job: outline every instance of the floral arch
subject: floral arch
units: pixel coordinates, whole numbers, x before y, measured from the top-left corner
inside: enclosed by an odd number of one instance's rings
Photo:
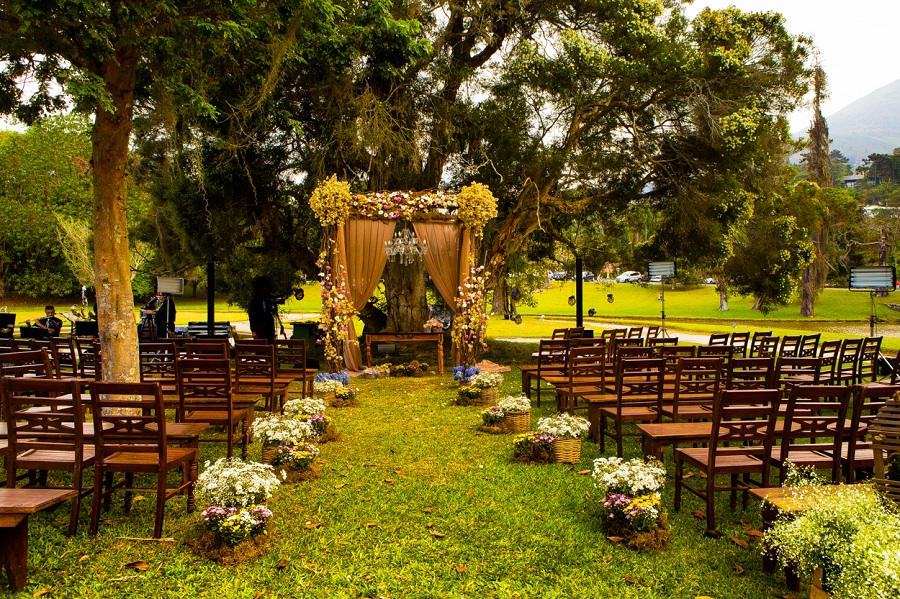
[[[380,280],[387,261],[383,245],[393,237],[398,221],[410,221],[417,237],[427,242],[429,250],[424,257],[425,267],[445,302],[456,313],[452,334],[456,363],[467,365],[473,361],[476,347],[483,344],[486,325],[484,306],[484,268],[474,264],[474,246],[480,238],[485,224],[497,214],[496,199],[485,185],[476,182],[463,188],[458,194],[435,192],[387,192],[351,194],[348,184],[333,176],[318,185],[310,198],[310,205],[323,227],[323,235],[318,263],[322,297],[321,327],[326,360],[332,372],[345,366],[350,370],[362,370],[362,359],[358,339],[352,319],[371,296]]]

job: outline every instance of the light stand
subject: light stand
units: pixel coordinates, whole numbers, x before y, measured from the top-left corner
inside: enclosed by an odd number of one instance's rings
[[[882,293],[893,292],[896,287],[896,273],[894,266],[868,266],[850,268],[849,291],[868,291],[870,295],[870,336],[874,338],[876,331],[876,325],[877,321],[875,299],[876,293]]]
[[[661,292],[660,296],[661,308],[661,325],[659,333],[660,337],[668,337],[665,322],[666,318],[665,309],[665,298],[664,291],[667,277],[674,277],[676,273],[676,265],[674,261],[665,261],[663,262],[650,262],[648,266],[648,272],[651,278],[655,276],[660,276]]]

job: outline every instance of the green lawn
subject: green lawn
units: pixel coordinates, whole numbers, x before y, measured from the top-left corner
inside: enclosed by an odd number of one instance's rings
[[[268,505],[275,513],[269,554],[258,561],[229,569],[200,559],[187,544],[198,526],[199,512],[187,516],[181,498],[169,502],[164,534],[175,540],[161,543],[122,538],[148,536],[152,530],[153,495],[137,502],[131,515],[122,514],[120,495],[96,539],[86,536],[88,508],[83,508],[80,531],[73,539],[64,536],[68,507],[36,515],[31,522],[29,587],[19,597],[33,597],[46,590],[49,597],[357,598],[362,597],[417,598],[451,597],[492,598],[691,598],[699,596],[740,599],[786,595],[782,577],[762,573],[758,542],[742,548],[728,537],[749,541],[741,522],[760,528],[759,505],[731,514],[725,496],[717,503],[721,539],[703,537],[704,523],[690,514],[703,503],[687,496],[683,513],[671,513],[672,484],[668,484],[663,503],[670,512],[673,546],[659,555],[625,550],[603,538],[597,496],[589,477],[581,474],[600,453],[595,445],[586,441],[580,464],[531,466],[511,461],[510,436],[479,434],[479,408],[448,405],[456,393],[450,376],[417,379],[360,380],[360,407],[329,410],[343,440],[324,445],[320,460],[323,478],[280,489]],[[534,345],[495,343],[489,359],[519,361]],[[506,374],[503,392],[516,392],[520,386],[518,370]],[[220,455],[221,445],[203,445],[204,460]],[[633,437],[626,442],[628,458],[639,455],[639,444]],[[127,565],[138,560],[148,563],[148,571],[137,571]],[[532,417],[552,413],[546,402]]]

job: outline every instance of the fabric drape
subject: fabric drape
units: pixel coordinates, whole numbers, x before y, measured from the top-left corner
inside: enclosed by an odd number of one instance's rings
[[[377,286],[386,264],[386,256],[384,252],[384,243],[392,238],[396,225],[395,221],[380,221],[364,219],[350,219],[343,225],[338,227],[336,233],[337,267],[342,266],[346,277],[346,286],[349,300],[357,311],[363,308]],[[344,359],[347,369],[353,371],[362,370],[362,357],[355,328],[351,321],[344,344]]]
[[[424,257],[426,268],[440,294],[449,308],[455,312],[458,293],[458,287],[461,281],[460,274],[462,228],[457,224],[438,222],[412,222],[417,238],[427,241],[428,251]]]

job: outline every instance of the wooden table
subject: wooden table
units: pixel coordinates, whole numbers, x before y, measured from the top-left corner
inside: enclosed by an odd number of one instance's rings
[[[28,515],[74,497],[78,491],[62,489],[15,489],[0,488],[0,562],[6,567],[10,590],[15,591],[22,591],[25,587],[27,579],[27,559]]]
[[[366,356],[368,369],[372,367],[372,359],[371,346],[372,342],[414,343],[425,342],[435,342],[437,345],[439,374],[444,375],[444,351],[443,349],[444,337],[443,333],[426,333],[388,333],[366,334]]]
[[[807,489],[800,495],[790,489],[778,487],[768,488],[752,488],[748,491],[752,496],[762,501],[763,531],[769,530],[778,518],[792,518],[817,505],[819,500],[846,488],[842,485],[823,485],[812,491]],[[795,566],[788,564],[784,567],[787,588],[791,590],[799,590],[799,577]],[[763,570],[771,575],[776,572],[777,560],[774,551],[766,551],[763,555]],[[871,485],[859,485],[866,487],[871,489]]]

